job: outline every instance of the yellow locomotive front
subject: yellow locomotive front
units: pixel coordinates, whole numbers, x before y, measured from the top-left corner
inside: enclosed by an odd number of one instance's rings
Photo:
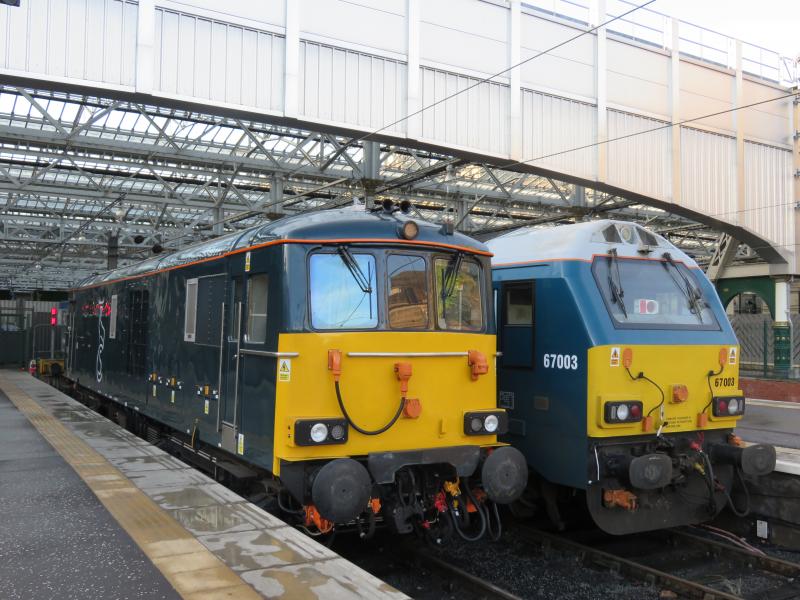
[[[475,241],[389,212],[372,218],[365,215],[358,234],[286,247],[291,297],[304,296],[305,302],[294,301],[288,308],[296,323],[278,336],[273,470],[300,505],[307,526],[327,531],[337,524],[354,523],[364,527],[381,520],[402,534],[417,529],[431,532],[438,538],[453,529],[469,539],[499,529],[494,503],[510,503],[523,491],[528,469],[519,451],[497,443],[497,436],[507,429],[507,414],[496,406],[495,342],[488,251]]]

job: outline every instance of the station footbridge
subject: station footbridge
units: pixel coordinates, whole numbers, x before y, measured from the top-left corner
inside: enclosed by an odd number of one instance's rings
[[[800,152],[796,61],[759,47],[670,17],[666,2],[469,0],[269,0],[264,2],[192,0],[22,0],[0,10],[0,276],[10,288],[68,287],[84,275],[287,214],[353,204],[409,200],[420,217],[451,222],[459,229],[484,238],[520,225],[547,225],[611,215],[648,224],[705,264],[713,280],[765,276],[776,282],[777,314],[786,309],[787,282],[797,271]]]

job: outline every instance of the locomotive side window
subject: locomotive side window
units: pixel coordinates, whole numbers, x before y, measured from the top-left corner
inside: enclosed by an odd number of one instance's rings
[[[204,276],[197,279],[195,321],[195,344],[219,347],[222,322],[221,308],[225,299],[225,275]]]
[[[145,374],[147,369],[147,337],[149,294],[148,290],[133,290],[129,292],[128,312],[129,330],[127,360],[127,370],[130,375],[141,376]]]
[[[197,301],[198,279],[186,279],[185,300],[185,322],[184,341],[190,342],[194,342],[196,337],[196,313]]]
[[[245,341],[251,343],[263,343],[266,339],[267,307],[268,283],[268,276],[265,274],[252,275],[248,280],[247,299],[247,316],[245,336]]]
[[[310,301],[312,326],[317,329],[364,329],[377,327],[378,322],[375,256],[364,254],[352,254],[346,249],[335,254],[325,253],[315,254],[310,257]]]
[[[503,287],[503,325],[501,333],[501,342],[502,362],[505,367],[523,367],[532,368],[534,363],[533,356],[534,324],[534,282],[506,283]]]
[[[389,255],[387,262],[388,278],[389,282],[388,299],[388,315],[390,327],[396,329],[428,328],[428,287],[426,263],[424,257],[409,255]]]
[[[465,260],[459,254],[447,259],[436,259],[435,264],[436,297],[437,305],[437,325],[439,329],[443,329],[467,331],[478,331],[482,329],[483,306],[482,308],[481,270],[479,265],[473,261]]]
[[[109,339],[116,339],[117,325],[118,299],[118,295],[115,294],[111,296],[110,308],[109,321]]]

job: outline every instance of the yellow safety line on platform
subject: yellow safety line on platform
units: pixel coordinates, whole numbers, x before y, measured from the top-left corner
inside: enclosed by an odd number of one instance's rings
[[[214,600],[232,598],[247,600],[261,598],[259,594],[156,504],[101,455],[73,434],[57,419],[45,411],[36,401],[5,377],[0,376],[0,389],[76,472],[116,520],[182,597],[188,600]]]

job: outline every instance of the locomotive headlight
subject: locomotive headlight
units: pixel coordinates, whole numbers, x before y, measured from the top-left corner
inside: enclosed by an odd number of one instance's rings
[[[319,443],[324,442],[328,435],[328,427],[323,423],[317,423],[312,426],[310,433],[310,437],[315,443]]]
[[[317,418],[315,419],[299,419],[294,422],[294,428],[293,443],[298,446],[305,446],[343,444],[347,442],[348,434],[348,429],[347,422],[341,418]]]
[[[603,422],[611,425],[626,424],[638,422],[642,420],[643,408],[642,402],[637,400],[629,401],[612,401],[603,403]]]
[[[419,227],[417,223],[412,220],[407,220],[399,229],[399,233],[401,238],[408,240],[413,240],[418,236],[419,232]]]
[[[493,435],[506,433],[508,428],[508,416],[505,411],[499,410],[498,411],[472,412],[464,414],[464,433],[467,435]]]
[[[335,424],[331,429],[331,437],[336,440],[341,440],[344,436],[346,432],[344,426],[340,424]]]
[[[743,396],[724,396],[722,397],[714,397],[713,399],[712,412],[713,416],[722,418],[727,417],[733,417],[740,416],[744,413],[746,404]]]
[[[497,416],[493,414],[489,414],[484,421],[484,427],[489,433],[493,433],[497,431],[499,424],[499,420]]]

